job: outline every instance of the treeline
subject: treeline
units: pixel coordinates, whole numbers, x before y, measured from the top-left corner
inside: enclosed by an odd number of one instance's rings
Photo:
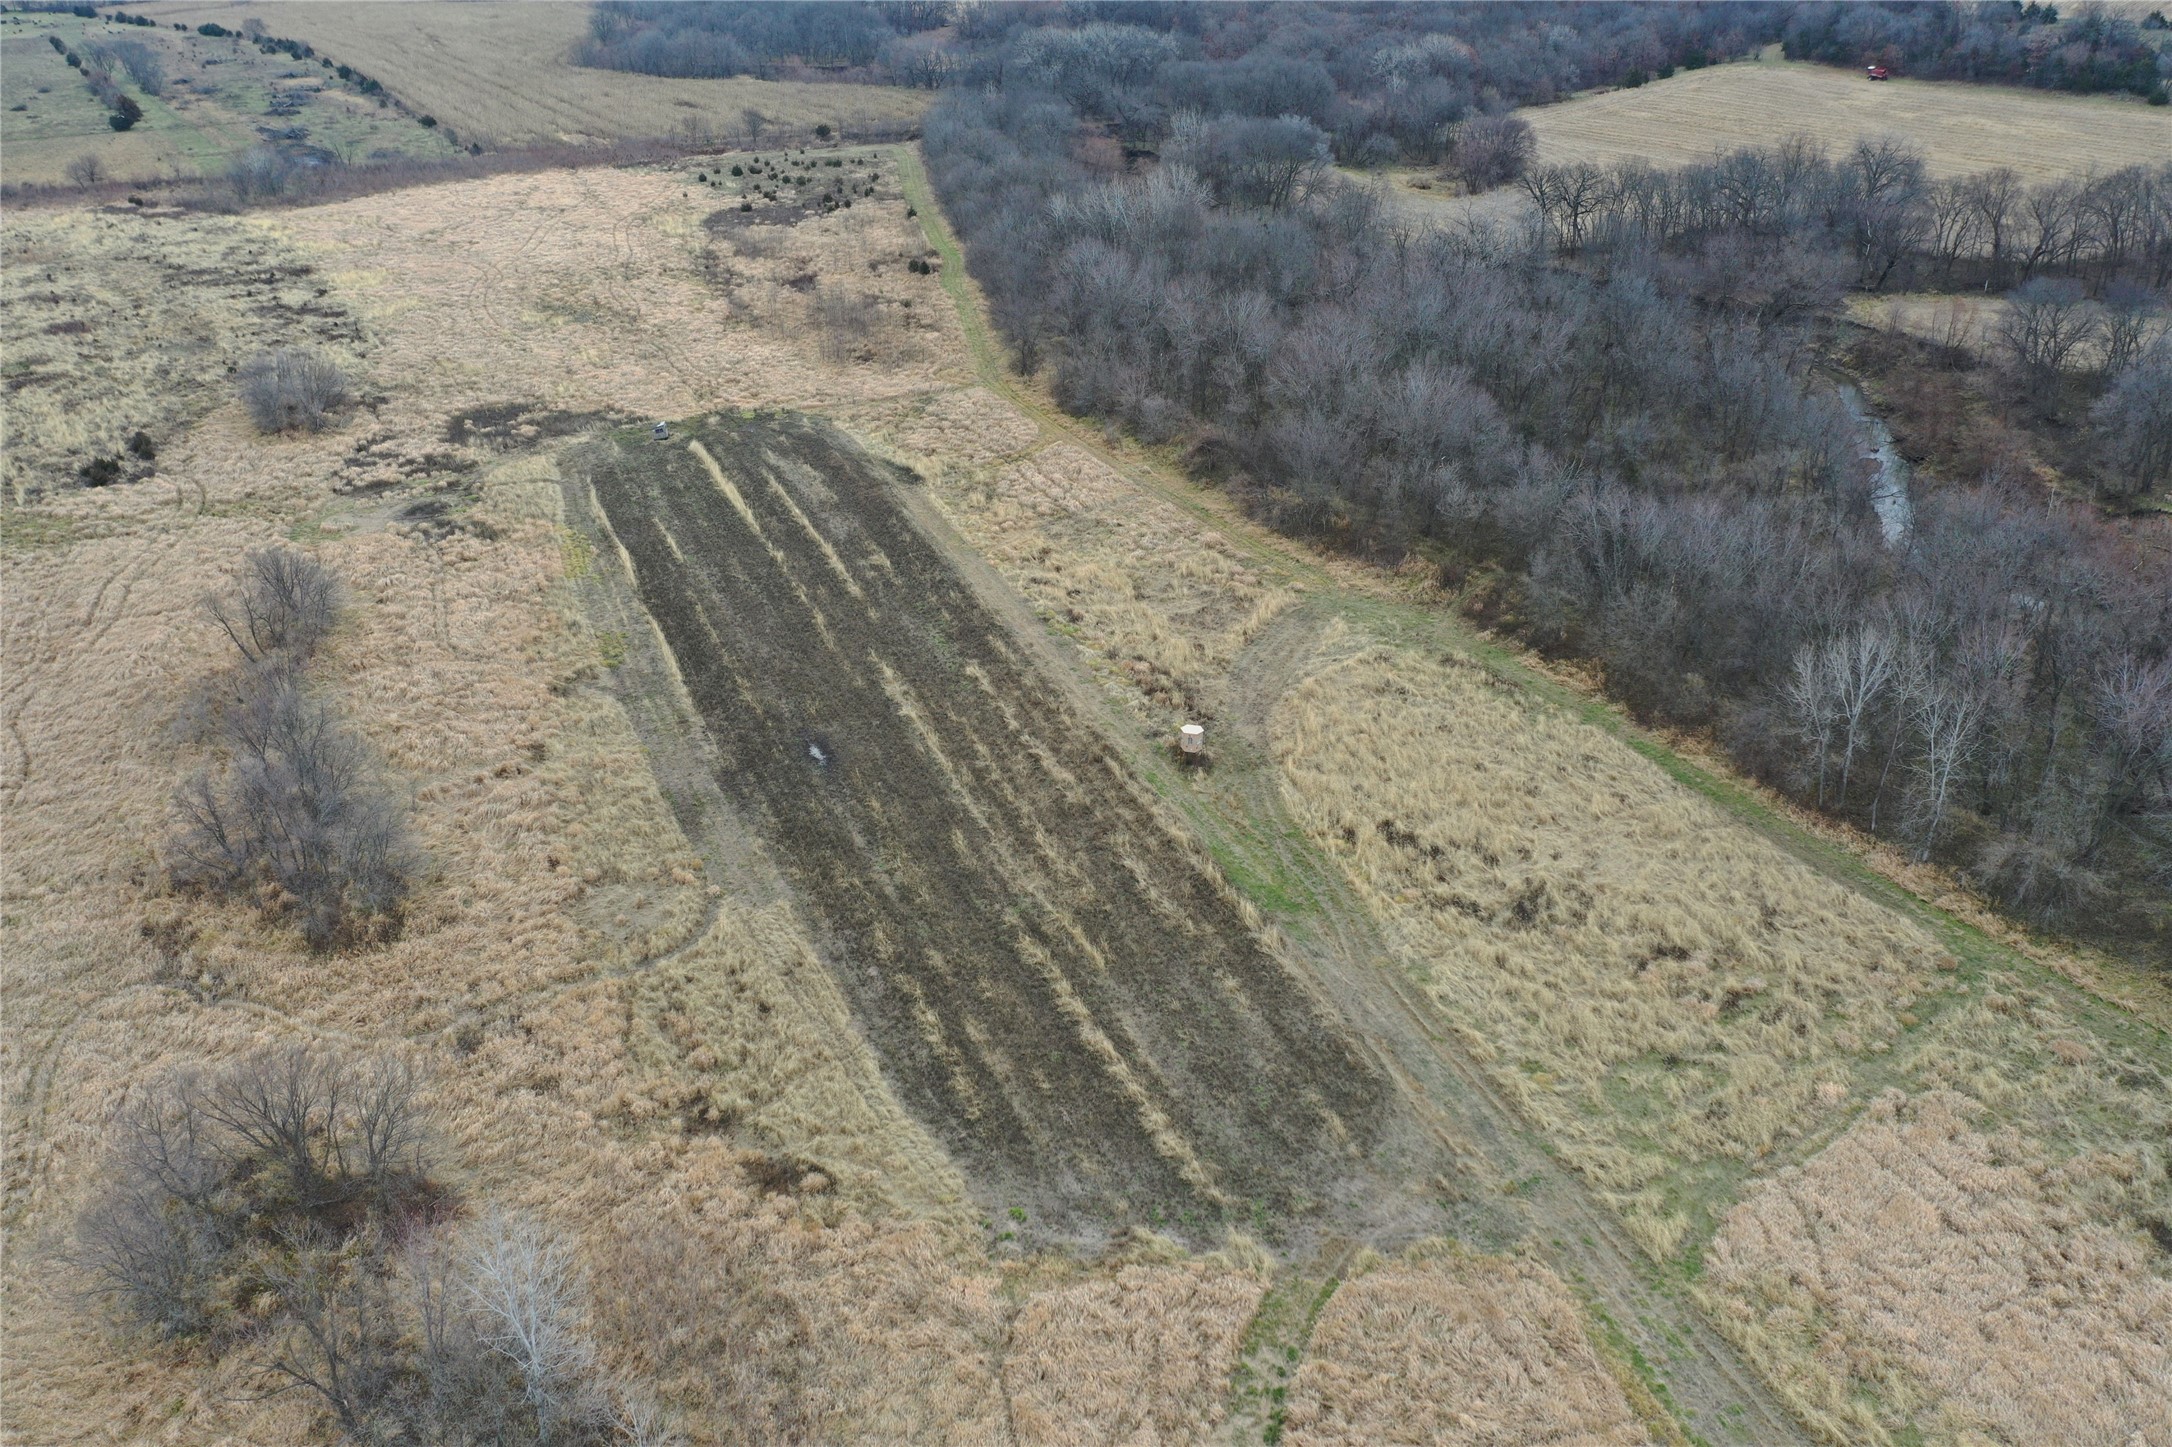
[[[1811,321],[1834,301],[1850,273],[1804,236],[1744,230],[1690,245],[1622,247],[1598,266],[1564,267],[1515,239],[1406,233],[1326,167],[1327,135],[1294,119],[1255,137],[1250,117],[1190,123],[1151,173],[1106,179],[1091,170],[1077,111],[1047,90],[1011,89],[947,98],[926,122],[929,168],[1020,367],[1047,370],[1061,404],[1188,447],[1190,459],[1284,526],[1389,556],[1421,551],[1496,621],[1551,649],[1600,660],[1611,688],[1645,717],[1714,729],[1745,765],[1928,856],[1957,861],[2016,908],[2068,915],[2086,902],[2136,903],[2162,887],[2172,804],[2172,567],[2141,556],[2087,514],[2049,510],[2019,480],[1930,493],[1888,538],[1858,429],[1812,374]],[[1767,279],[1749,288],[1727,278],[1747,269]]]
[[[2082,279],[2096,292],[2123,278],[2154,288],[2172,282],[2172,162],[2029,184],[2010,168],[1934,181],[1921,155],[1896,140],[1862,141],[1836,160],[1807,136],[1768,150],[1746,149],[1670,171],[1634,162],[1604,168],[1587,162],[1535,168],[1521,178],[1549,244],[1564,252],[1698,246],[1732,235],[1768,242],[1792,240],[1849,257],[1854,284],[1869,289],[1965,286],[1998,290],[2048,274]]]
[[[1157,134],[1180,112],[1298,115],[1323,127],[1342,161],[1439,160],[1447,153],[1450,127],[1467,118],[1743,55],[1779,38],[1784,8],[1757,4],[1358,4],[995,3],[955,5],[912,3],[603,4],[575,58],[584,64],[670,76],[777,75],[808,67],[848,78],[918,86],[1032,84],[1055,92],[1131,139]]]
[[[672,77],[772,76],[786,66],[867,74],[900,38],[943,25],[950,7],[921,0],[848,0],[821,4],[717,3],[713,0],[658,3],[648,0],[607,0],[592,11],[590,33],[574,51],[576,64]]]
[[[2167,59],[2143,37],[2138,25],[2100,5],[2076,5],[2063,17],[2057,5],[2001,0],[1996,3],[1947,4],[1924,0],[1881,0],[1880,4],[1819,2],[1792,6],[1783,39],[1787,57],[1848,66],[1882,65],[1916,77],[2002,83],[2076,92],[2127,91],[2166,104]],[[2164,28],[2160,11],[2151,17],[2155,28]]]

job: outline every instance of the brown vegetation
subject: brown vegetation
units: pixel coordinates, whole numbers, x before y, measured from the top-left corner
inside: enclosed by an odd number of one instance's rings
[[[2021,1135],[1995,1127],[1976,1102],[1944,1091],[1907,1098],[1896,1093],[1880,1099],[1849,1132],[1805,1167],[1784,1171],[1730,1212],[1709,1254],[1705,1290],[1718,1300],[1719,1319],[1756,1357],[1769,1361],[1801,1409],[1838,1441],[1883,1441],[1906,1416],[1934,1429],[1930,1441],[2103,1444],[2172,1442],[2172,1283],[2165,1278],[2162,1246],[2126,1215],[2164,1165],[2159,1150],[2145,1145],[2058,1160]]]
[[[929,101],[926,93],[887,88],[752,80],[677,80],[573,66],[569,52],[587,32],[589,7],[567,0],[539,3],[425,4],[391,12],[369,3],[330,3],[306,7],[185,3],[147,7],[161,21],[215,21],[234,29],[253,19],[370,74],[417,114],[429,114],[462,137],[492,146],[570,141],[592,143],[673,135],[701,145],[748,138],[744,111],[757,109],[771,122],[769,141],[809,139],[819,123],[847,140],[908,130]]]
[[[1650,1440],[1630,1414],[1627,1400],[1586,1339],[1582,1312],[1556,1277],[1529,1263],[1471,1258],[1421,1249],[1402,1261],[1379,1266],[1341,1285],[1320,1316],[1307,1357],[1290,1384],[1286,1438],[1291,1444],[1450,1444],[1492,1447],[1630,1447]]]

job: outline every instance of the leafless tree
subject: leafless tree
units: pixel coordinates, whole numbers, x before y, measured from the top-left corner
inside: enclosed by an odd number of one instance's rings
[[[2010,249],[2012,233],[2024,188],[2019,174],[2008,168],[1997,168],[1969,178],[1968,190],[1991,266],[1991,285],[2002,285]]]
[[[1784,693],[1797,734],[1812,754],[1817,807],[1824,807],[1827,768],[1834,736],[1843,721],[1837,679],[1833,676],[1828,648],[1823,644],[1805,643],[1798,649]]]
[[[278,658],[298,665],[306,662],[337,621],[340,591],[333,575],[308,554],[284,546],[252,551],[245,556],[241,584],[232,597],[214,597],[208,604],[213,616],[246,661],[258,665]]]
[[[770,125],[770,118],[762,111],[753,107],[745,107],[741,113],[742,123],[747,134],[750,145],[758,147],[763,133]]]
[[[275,1341],[269,1364],[271,1376],[290,1387],[308,1390],[334,1414],[343,1436],[358,1443],[372,1440],[380,1420],[388,1415],[403,1363],[401,1332],[391,1293],[373,1253],[356,1251],[337,1254],[300,1249],[268,1254],[264,1274],[284,1305],[283,1329]]]
[[[1898,653],[1891,631],[1875,624],[1864,624],[1827,644],[1827,667],[1840,717],[1841,776],[1838,800],[1844,806],[1855,759],[1868,742],[1873,714],[1893,683],[1898,663]]]
[[[2090,341],[2097,331],[2097,318],[2085,304],[2080,283],[2071,280],[2038,278],[2010,292],[1994,333],[1999,346],[2020,369],[2038,385],[2046,385],[2064,372],[2077,352]]]
[[[1452,169],[1472,192],[1483,192],[1516,180],[1523,175],[1536,155],[1536,135],[1529,123],[1513,115],[1473,117],[1457,124],[1452,135]]]
[[[475,1223],[461,1256],[462,1290],[479,1321],[481,1340],[511,1363],[520,1377],[523,1393],[546,1440],[559,1423],[592,1411],[593,1348],[583,1326],[583,1279],[570,1249],[537,1221],[500,1212]]]
[[[2128,496],[2144,493],[2172,479],[2172,337],[2162,338],[2119,374],[2091,412],[2103,454],[2106,473],[2114,482],[2113,493]]]
[[[105,179],[106,169],[103,160],[90,152],[72,158],[65,167],[65,173],[69,181],[78,186],[87,187],[99,184]]]
[[[152,1083],[120,1115],[104,1186],[77,1223],[77,1264],[89,1275],[96,1291],[113,1299],[134,1319],[164,1335],[186,1335],[204,1328],[213,1309],[211,1289],[230,1241],[214,1200],[231,1167],[201,1110],[199,1082],[185,1074]]]
[[[330,357],[315,349],[286,347],[257,354],[242,369],[242,397],[255,425],[262,432],[321,431],[351,396],[346,374]]]
[[[2102,371],[2109,377],[2117,377],[2164,332],[2162,304],[2154,292],[2134,280],[2121,277],[2106,283],[2102,297]]]
[[[1932,854],[1946,816],[1955,785],[1973,758],[1983,721],[1985,696],[1972,682],[1940,668],[1936,660],[1919,654],[1908,662],[1912,675],[1908,692],[1910,719],[1917,745],[1917,860],[1926,862]]]

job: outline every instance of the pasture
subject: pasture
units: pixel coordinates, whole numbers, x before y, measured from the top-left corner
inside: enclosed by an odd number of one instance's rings
[[[932,97],[926,92],[876,87],[764,81],[748,78],[684,80],[573,66],[568,54],[587,29],[588,7],[573,0],[464,4],[429,0],[395,6],[367,3],[231,5],[191,2],[147,5],[146,14],[192,26],[208,19],[236,29],[253,19],[368,73],[418,113],[428,113],[486,147],[677,138],[703,143],[749,136],[744,112],[757,109],[776,127],[800,134],[826,123],[848,138],[874,130],[886,135],[910,128]]]
[[[1896,136],[1922,152],[1933,177],[1961,176],[2005,166],[2031,183],[2162,162],[2172,151],[2172,112],[2129,96],[2078,96],[2006,87],[1896,79],[1876,83],[1853,71],[1781,60],[1774,56],[1686,71],[1637,87],[1596,92],[1515,112],[1534,128],[1537,165],[1640,162],[1663,168],[1687,165],[1742,146],[1769,146],[1804,135],[1837,154],[1863,139]],[[1381,173],[1392,197],[1415,220],[1510,225],[1527,204],[1514,184],[1469,197],[1428,169],[1392,166]]]
[[[1875,83],[1856,72],[1772,58],[1685,71],[1638,88],[1612,90],[1518,112],[1537,132],[1539,164],[1589,161],[1604,165],[1637,158],[1665,168],[1745,145],[1769,146],[1794,135],[1807,135],[1838,153],[1862,138],[1896,135],[1922,150],[1933,176],[1961,175],[2005,166],[2034,181],[2161,162],[2172,152],[2172,113],[2127,96],[2070,96],[2018,88],[1898,79]]]
[[[8,78],[6,109],[0,111],[0,141],[7,153],[6,178],[10,184],[57,183],[70,178],[70,165],[92,158],[111,179],[145,181],[216,176],[251,147],[272,147],[298,159],[356,162],[402,157],[437,158],[455,154],[450,137],[340,78],[318,61],[264,53],[237,35],[213,38],[164,26],[146,27],[87,20],[68,14],[12,13],[0,18],[0,58]],[[106,44],[146,46],[163,76],[155,93],[115,66],[114,79],[144,110],[143,118],[125,133],[112,130],[104,107],[51,42],[55,37],[81,58]]]

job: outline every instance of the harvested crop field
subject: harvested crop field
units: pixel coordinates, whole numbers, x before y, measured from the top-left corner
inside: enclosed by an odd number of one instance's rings
[[[462,136],[495,145],[599,142],[669,136],[714,139],[746,136],[745,109],[759,109],[775,128],[805,133],[826,122],[848,137],[909,129],[931,99],[927,92],[884,87],[731,79],[677,79],[575,66],[569,54],[588,29],[590,6],[570,0],[458,4],[424,2],[394,6],[370,3],[274,4],[182,3],[145,6],[160,21],[216,22],[235,29],[255,20],[373,76],[411,109],[432,114]]]
[[[1836,152],[1865,137],[1896,135],[1920,148],[1933,175],[1956,175],[2009,166],[2031,182],[2162,161],[2172,150],[2172,114],[2127,96],[2071,96],[2011,87],[1899,79],[1875,84],[1853,70],[1768,59],[1683,72],[1639,88],[1608,91],[1518,112],[1536,131],[1540,164],[1642,160],[1666,167],[1706,160],[1719,151],[1807,134]]]
[[[909,518],[896,489],[913,485],[817,421],[710,419],[667,445],[622,434],[593,471],[596,493],[721,756],[720,783],[765,835],[817,921],[825,956],[854,1003],[906,1104],[983,1173],[996,1203],[1192,1225],[1261,1208],[1278,1214],[1319,1201],[1373,1136],[1387,1090],[1329,1013],[1255,937],[1227,888],[1169,828],[1090,725],[1078,718]]]

